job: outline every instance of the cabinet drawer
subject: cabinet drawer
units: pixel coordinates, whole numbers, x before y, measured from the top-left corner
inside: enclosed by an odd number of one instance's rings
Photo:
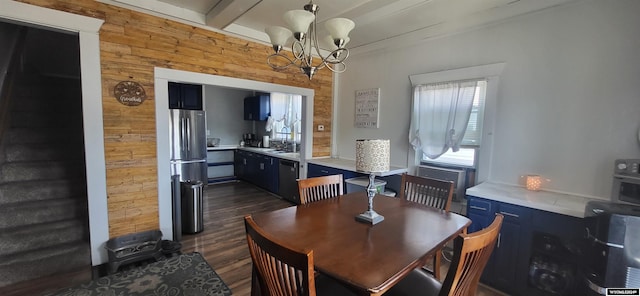
[[[497,212],[503,215],[505,221],[520,222],[525,219],[528,213],[528,212],[527,208],[519,206],[508,204],[500,204],[499,209]]]
[[[468,197],[468,212],[478,212],[489,213],[493,211],[492,206],[493,204],[489,201],[476,198],[472,197]]]

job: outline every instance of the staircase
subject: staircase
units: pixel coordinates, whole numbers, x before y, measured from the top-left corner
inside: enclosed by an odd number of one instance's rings
[[[0,287],[53,274],[91,267],[90,255],[83,133],[80,83],[79,79],[45,77],[34,74],[18,74],[12,85],[6,129],[0,141]]]

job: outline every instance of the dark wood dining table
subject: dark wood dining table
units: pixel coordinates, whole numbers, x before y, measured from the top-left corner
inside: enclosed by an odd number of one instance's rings
[[[356,221],[355,216],[367,210],[368,200],[365,192],[356,192],[325,200],[274,211],[252,214],[254,221],[266,232],[288,246],[302,250],[313,250],[315,267],[317,271],[343,283],[361,295],[381,295],[414,269],[425,264],[430,255],[464,230],[471,222],[468,218],[454,213],[449,213],[402,199],[378,194],[374,199],[374,210],[385,217],[383,221],[375,225],[371,225]]]

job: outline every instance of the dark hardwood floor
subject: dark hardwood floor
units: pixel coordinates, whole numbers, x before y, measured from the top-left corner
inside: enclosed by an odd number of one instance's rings
[[[251,260],[246,243],[244,224],[244,216],[248,214],[279,209],[294,205],[274,195],[256,187],[243,182],[209,185],[206,191],[207,199],[204,205],[204,231],[195,235],[184,235],[182,241],[184,253],[195,252],[200,252],[213,268],[231,289],[234,295],[250,295],[251,281]]]
[[[244,182],[233,182],[221,184],[211,185],[205,190],[204,209],[204,232],[192,235],[183,235],[182,242],[182,253],[198,252],[202,255],[230,288],[235,296],[250,296],[251,261],[246,243],[243,219],[245,215],[265,211],[270,211],[293,205],[266,191]],[[0,295],[7,296],[36,295],[48,295],[60,289],[76,285],[90,280],[91,274],[88,268],[71,273],[63,274],[0,288]],[[478,296],[504,295],[482,286],[478,289]],[[443,265],[443,274],[446,274],[446,264]]]

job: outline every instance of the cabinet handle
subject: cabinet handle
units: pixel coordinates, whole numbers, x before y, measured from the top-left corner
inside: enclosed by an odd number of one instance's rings
[[[495,247],[500,248],[501,238],[501,232],[500,234],[499,232],[497,242],[497,246]]]
[[[616,244],[599,240],[598,238],[590,234],[589,228],[585,228],[586,234],[586,238],[590,240],[599,244],[609,246],[607,247],[612,247],[617,248],[624,249],[624,245]]]
[[[264,163],[260,163],[260,170],[264,170]]]
[[[243,159],[243,165],[246,165],[247,164],[247,160],[245,159]]]
[[[330,173],[326,170],[319,170],[323,173],[327,174]]]
[[[470,208],[473,209],[478,210],[487,211],[487,209],[483,207],[475,206],[471,205]]]
[[[502,211],[500,211],[500,215],[501,214],[512,217],[517,218],[521,217],[520,216],[516,214],[511,213]]]

